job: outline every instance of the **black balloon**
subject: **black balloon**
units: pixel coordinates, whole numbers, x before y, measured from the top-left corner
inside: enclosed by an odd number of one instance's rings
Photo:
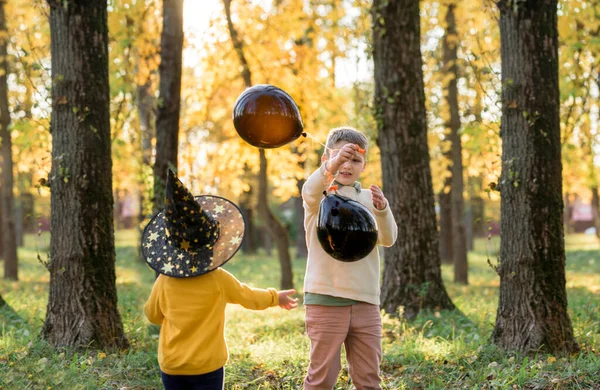
[[[335,259],[345,262],[352,262],[357,261],[365,257],[375,248],[378,237],[378,231],[374,217],[369,209],[357,201],[335,194],[330,194],[325,196],[320,205],[317,226],[317,237],[324,250]]]
[[[267,84],[260,84],[247,89],[236,100],[233,111],[233,120],[235,128],[240,137],[253,146],[261,148],[276,148],[284,145],[298,138],[302,134],[303,125],[299,109],[292,97],[280,88]]]

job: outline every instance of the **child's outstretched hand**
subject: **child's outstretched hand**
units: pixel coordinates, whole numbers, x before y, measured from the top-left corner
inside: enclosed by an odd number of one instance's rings
[[[377,186],[373,184],[370,188],[372,195],[372,199],[374,206],[377,210],[384,210],[387,205],[387,200],[383,194],[382,190]]]
[[[326,167],[329,172],[333,173],[337,172],[344,163],[351,160],[359,148],[358,145],[354,144],[347,143],[342,146],[334,157],[326,163]]]
[[[290,290],[286,290],[278,291],[279,305],[282,309],[290,310],[297,307],[298,305],[298,298],[292,298],[292,295],[296,293],[296,290],[292,289]]]

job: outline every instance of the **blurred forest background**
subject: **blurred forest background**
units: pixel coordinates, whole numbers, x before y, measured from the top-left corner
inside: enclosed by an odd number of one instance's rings
[[[303,254],[302,232],[298,230],[298,189],[307,173],[317,166],[328,129],[347,124],[361,129],[373,139],[365,179],[381,186],[381,173],[373,109],[370,1],[238,1],[231,3],[231,15],[255,83],[272,83],[289,92],[299,104],[308,136],[279,149],[265,151],[269,161],[270,202]],[[468,246],[472,247],[473,238],[499,233],[499,194],[494,191],[500,174],[500,47],[497,8],[490,2],[466,1],[456,3],[424,0],[421,4],[422,51],[433,183],[442,230],[447,222],[451,181],[450,107],[447,103],[448,83],[455,78],[444,69],[444,37],[449,28],[454,30],[449,43],[456,44],[457,96],[464,181],[465,220]],[[198,194],[219,194],[232,199],[251,212],[257,205],[258,152],[236,135],[231,118],[233,103],[245,87],[236,50],[231,40],[222,1],[186,1],[184,5],[184,38],[179,147],[177,162],[180,177]],[[152,213],[152,169],[155,152],[155,119],[158,105],[158,69],[160,61],[161,3],[147,0],[115,0],[109,2],[110,113],[112,138],[114,215],[117,228],[140,226]],[[50,198],[47,186],[51,168],[50,35],[46,2],[9,0],[5,2],[8,75],[8,92],[14,173],[16,228],[18,242],[22,242],[23,233],[49,230]],[[598,104],[600,33],[600,6],[592,1],[565,0],[559,4],[561,118],[565,225],[568,232],[598,232]],[[246,240],[245,251],[273,245],[257,212],[250,216],[255,227]],[[442,258],[451,259],[451,245],[441,240]]]
[[[41,0],[0,0],[0,221],[0,252],[4,267],[0,296],[0,385],[43,389],[48,383],[75,388],[111,388],[131,385],[157,389],[156,329],[148,328],[140,310],[155,278],[139,255],[139,236],[146,223],[162,205],[165,172],[170,166],[194,194],[217,194],[235,201],[246,215],[247,231],[240,259],[227,266],[256,287],[301,288],[306,258],[300,190],[307,175],[319,166],[328,130],[346,124],[362,130],[371,140],[363,186],[381,185],[399,224],[399,242],[383,252],[382,308],[385,312],[382,373],[389,388],[488,386],[534,388],[597,388],[600,369],[598,350],[600,319],[598,314],[600,226],[599,168],[600,164],[600,0],[549,1],[279,0],[112,0],[105,2]],[[270,317],[233,308],[228,311],[232,349],[227,388],[298,388],[305,372],[308,348],[301,311]],[[233,127],[232,110],[239,93],[256,84],[274,84],[289,93],[299,106],[307,135],[277,149],[258,149],[244,142]],[[541,358],[518,354],[542,351],[552,354]],[[83,352],[61,347],[99,348]],[[413,119],[397,124],[389,118]],[[339,379],[348,385],[347,371]]]

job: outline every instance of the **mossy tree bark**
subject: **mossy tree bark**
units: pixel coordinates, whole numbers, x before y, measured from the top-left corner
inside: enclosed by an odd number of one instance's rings
[[[1,166],[0,207],[0,233],[2,237],[0,258],[4,259],[4,279],[18,280],[18,268],[17,241],[15,217],[14,185],[12,147],[10,124],[11,120],[9,111],[8,88],[7,78],[9,73],[7,49],[9,36],[7,31],[5,13],[5,1],[0,1],[0,41],[0,158],[2,162]]]
[[[441,277],[440,259],[428,145],[424,90],[420,44],[419,0],[403,0],[395,1],[375,0],[372,7],[373,29],[375,85],[375,114],[378,126],[378,138],[381,155],[384,191],[398,224],[398,242],[385,252],[382,292],[382,308],[392,314],[403,305],[405,318],[413,318],[423,309],[454,309],[453,304],[447,293]]]
[[[461,124],[458,97],[458,79],[459,75],[458,64],[458,48],[459,40],[456,28],[455,12],[456,4],[450,3],[446,13],[446,31],[443,40],[443,59],[445,78],[449,84],[442,86],[446,89],[445,100],[449,114],[446,126],[449,131],[449,137],[451,144],[451,189],[450,193],[451,203],[452,233],[452,252],[454,268],[454,282],[462,284],[468,284],[468,271],[464,203],[464,190],[462,148],[460,132]]]
[[[45,322],[42,331],[42,336],[55,346],[108,348],[128,347],[117,305],[113,219],[112,172],[109,102],[107,3],[82,0],[60,1],[48,1],[50,9],[52,87],[52,168],[50,180],[51,192],[51,255],[48,267],[50,274],[50,289]]]
[[[154,184],[153,201],[155,213],[163,209],[167,172],[169,168],[176,172],[178,150],[182,68],[182,55],[184,35],[183,30],[183,0],[163,0],[163,21],[161,37],[161,62],[159,68],[159,95],[156,122],[156,155],[154,167]]]
[[[492,335],[494,343],[507,350],[542,351],[553,353],[570,353],[578,350],[567,308],[563,214],[558,69],[557,0],[530,0],[521,2],[499,1],[502,69],[502,170],[500,187],[501,197],[501,236],[499,273],[500,279],[500,294],[495,327]]]

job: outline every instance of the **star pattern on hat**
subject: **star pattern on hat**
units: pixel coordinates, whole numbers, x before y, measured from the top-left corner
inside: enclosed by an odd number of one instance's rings
[[[172,273],[173,267],[174,266],[170,263],[166,263],[162,268],[162,270],[166,273]]]

